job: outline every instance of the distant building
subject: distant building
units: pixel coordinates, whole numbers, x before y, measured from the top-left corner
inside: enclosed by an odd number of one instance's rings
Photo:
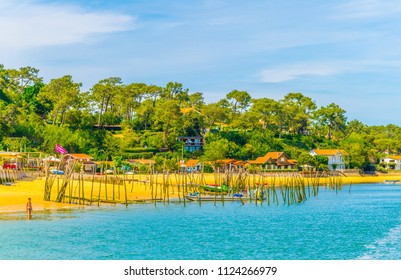
[[[255,165],[259,165],[264,169],[270,170],[279,169],[295,169],[296,167],[296,163],[297,161],[289,158],[289,157],[286,153],[282,152],[268,152],[265,156],[261,157],[259,157],[255,160],[249,160],[248,163],[251,164]]]
[[[246,163],[242,161],[235,159],[222,159],[216,161],[216,166],[219,167],[219,168],[221,172],[230,171],[238,171],[243,168],[245,167]]]
[[[98,166],[97,163],[93,162],[93,157],[89,155],[83,154],[66,154],[65,157],[66,160],[76,160],[82,163],[82,170],[83,172],[88,174],[92,174],[96,173],[97,167]]]
[[[178,137],[177,139],[181,141],[183,144],[183,148],[184,150],[192,153],[192,152],[197,151],[197,150],[202,151],[204,146],[204,137],[202,136],[196,136],[188,137],[190,136],[186,136],[182,137]]]
[[[202,165],[200,161],[196,159],[191,159],[184,162],[183,160],[179,163],[181,171],[186,172],[198,172],[202,170]]]
[[[388,156],[386,157],[381,159],[379,164],[388,170],[401,170],[401,156]]]
[[[318,155],[320,156],[324,156],[328,158],[328,166],[329,170],[342,170],[346,169],[346,159],[349,155],[347,152],[341,149],[314,149],[309,152],[310,155],[314,156]]]

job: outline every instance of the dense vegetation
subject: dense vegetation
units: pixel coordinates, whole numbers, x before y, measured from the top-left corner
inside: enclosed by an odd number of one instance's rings
[[[221,158],[253,159],[270,151],[284,151],[292,158],[302,161],[307,160],[306,152],[314,148],[342,148],[350,154],[350,168],[366,168],[377,163],[379,158],[385,153],[398,154],[401,150],[401,127],[391,124],[384,126],[367,126],[357,120],[347,121],[346,111],[334,103],[320,107],[310,98],[300,93],[289,93],[280,100],[269,98],[254,98],[246,91],[233,90],[217,103],[206,103],[201,92],[191,93],[178,82],[169,82],[166,86],[150,85],[143,83],[124,84],[120,78],[112,77],[99,81],[87,92],[82,91],[80,83],[74,81],[70,75],[53,79],[47,85],[39,75],[39,70],[31,67],[25,67],[18,69],[7,69],[0,64],[0,150],[29,151],[43,151],[54,154],[55,143],[59,143],[70,152],[88,153],[99,160],[111,159],[115,157],[130,158],[164,158],[172,165],[181,158],[181,144],[176,138],[180,136],[204,135],[206,140],[204,152],[186,153],[185,157],[203,157],[210,160]],[[120,131],[112,131],[113,126],[121,127]]]

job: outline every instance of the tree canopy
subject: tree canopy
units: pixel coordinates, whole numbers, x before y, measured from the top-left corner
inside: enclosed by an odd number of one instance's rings
[[[109,77],[101,80],[92,86],[89,91],[81,91],[82,84],[69,75],[52,79],[46,84],[40,76],[38,69],[29,66],[16,69],[8,69],[0,64],[0,150],[17,150],[54,152],[54,145],[58,143],[66,147],[68,151],[87,153],[98,159],[118,156],[125,158],[134,156],[148,158],[160,152],[168,152],[171,162],[175,162],[174,157],[181,158],[181,143],[177,139],[181,136],[205,136],[205,149],[192,154],[186,153],[185,157],[199,157],[213,162],[225,156],[245,160],[262,156],[269,151],[284,151],[291,157],[297,159],[302,163],[318,167],[320,163],[312,160],[307,154],[309,150],[317,148],[344,148],[349,154],[350,167],[361,168],[373,164],[377,164],[383,155],[401,153],[401,127],[392,123],[380,126],[368,126],[357,120],[348,121],[346,111],[337,104],[333,103],[319,107],[315,101],[301,93],[288,93],[278,100],[268,95],[256,98],[245,90],[235,89],[227,93],[221,100],[209,103],[204,100],[203,92],[192,92],[178,82],[169,82],[165,85],[147,84],[141,81],[125,84],[120,77]]]

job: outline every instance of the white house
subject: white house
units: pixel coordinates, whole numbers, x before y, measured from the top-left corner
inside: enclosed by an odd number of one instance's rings
[[[401,156],[388,156],[386,157],[381,159],[380,162],[381,165],[388,170],[401,170]]]
[[[318,156],[324,156],[328,157],[328,166],[329,170],[342,170],[346,169],[346,158],[349,154],[345,151],[340,149],[314,149],[309,152],[312,156],[320,155]]]

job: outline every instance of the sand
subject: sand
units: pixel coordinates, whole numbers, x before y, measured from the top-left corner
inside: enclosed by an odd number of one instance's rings
[[[85,206],[74,204],[50,202],[43,200],[45,182],[45,178],[40,178],[33,180],[16,182],[11,186],[0,185],[0,213],[4,213],[16,211],[24,211],[29,196],[32,199],[33,211],[52,209],[58,209],[76,207],[81,208]],[[126,185],[114,186],[114,196],[120,199],[121,202],[125,201],[125,187],[127,190],[127,199],[131,201],[144,201],[152,199],[152,190],[148,185],[136,182],[135,184],[127,183]],[[401,180],[401,174],[394,176],[387,175],[375,176],[362,176],[342,177],[342,182],[344,185],[349,184],[372,183],[382,182],[385,180]],[[85,181],[84,184],[85,194],[85,198],[90,198],[92,183]],[[176,197],[180,195],[176,189],[169,189],[169,198]],[[94,183],[93,197],[97,197],[99,192],[99,183]],[[113,198],[113,187],[110,183],[107,190],[109,199]],[[57,188],[57,183],[55,182],[52,195],[52,200],[56,196]],[[213,178],[209,173],[209,177],[206,177],[206,181],[212,182]],[[161,200],[163,195],[159,189],[157,196]],[[76,183],[74,192],[77,197],[78,182]],[[101,196],[105,196],[104,185],[101,189]],[[97,206],[96,202],[93,206]],[[154,198],[155,193],[153,193]]]

